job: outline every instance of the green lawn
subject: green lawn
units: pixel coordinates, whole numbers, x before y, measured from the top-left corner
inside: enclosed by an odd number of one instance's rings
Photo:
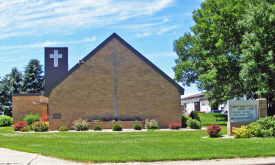
[[[227,120],[228,122],[227,116],[226,114],[214,113],[198,113],[199,117],[200,117],[202,126],[205,126],[213,124],[223,125],[227,125]],[[217,121],[214,120],[217,119]]]
[[[11,149],[36,153],[66,159],[81,161],[102,162],[118,162],[141,161],[181,160],[192,160],[205,159],[224,158],[247,157],[270,156],[275,156],[275,138],[228,139],[210,138],[201,138],[207,136],[207,135],[205,130],[188,131],[157,131],[135,132],[67,132],[45,133],[15,133],[11,127],[0,127],[0,147],[10,148]],[[226,134],[226,127],[224,127],[223,134]]]

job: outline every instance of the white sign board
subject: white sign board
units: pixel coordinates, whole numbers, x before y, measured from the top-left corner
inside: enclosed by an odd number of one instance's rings
[[[243,121],[258,120],[258,116],[257,101],[255,100],[231,100],[227,102],[227,107],[229,111],[228,115],[228,121]]]

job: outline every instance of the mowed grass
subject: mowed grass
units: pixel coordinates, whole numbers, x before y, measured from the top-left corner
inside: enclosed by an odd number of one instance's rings
[[[228,139],[212,138],[201,138],[207,136],[206,131],[204,130],[188,131],[157,131],[135,132],[67,132],[45,133],[15,133],[11,127],[0,127],[0,147],[8,148],[16,150],[24,151],[66,159],[91,162],[118,162],[141,161],[153,161],[176,160],[195,160],[221,158],[250,157],[256,157],[275,156],[275,138]]]
[[[227,117],[227,115],[226,114],[214,113],[198,113],[199,117],[200,117],[202,126],[205,126],[213,124],[224,125],[226,125],[228,120]],[[214,120],[217,119],[217,121]]]

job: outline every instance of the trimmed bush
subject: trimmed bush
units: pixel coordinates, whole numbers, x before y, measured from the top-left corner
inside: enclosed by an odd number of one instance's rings
[[[119,124],[115,124],[112,128],[113,131],[122,131],[122,126]]]
[[[59,129],[59,131],[68,131],[69,129],[65,126],[61,126]]]
[[[93,130],[95,131],[99,131],[103,129],[99,126],[94,126]]]
[[[188,116],[184,115],[182,115],[182,128],[186,128],[187,126]]]
[[[22,128],[27,127],[28,127],[27,123],[25,122],[22,121],[18,122],[18,123],[14,125],[14,131],[21,131]]]
[[[198,121],[194,119],[190,119],[192,120],[188,120],[187,123],[188,127],[190,127],[192,129],[201,129],[201,123]]]
[[[197,120],[197,121],[201,121],[199,116],[196,111],[191,111],[190,116],[191,118]]]
[[[37,114],[33,114],[32,113],[25,115],[25,116],[23,120],[29,125],[33,123],[34,122],[40,121],[40,116]]]
[[[29,130],[32,131],[33,131],[32,124],[29,125]]]
[[[29,130],[29,128],[27,127],[22,128],[20,131],[23,132],[28,132]]]
[[[216,137],[220,136],[219,133],[222,129],[223,128],[217,125],[211,125],[207,127],[207,134],[211,137]]]
[[[140,124],[135,124],[133,127],[134,130],[141,130],[142,129]]]
[[[235,138],[250,138],[252,136],[251,131],[251,129],[247,126],[242,126],[239,128],[233,128],[233,129],[232,133]]]
[[[158,130],[159,128],[159,127],[158,123],[156,119],[151,119],[149,122],[149,119],[146,119],[145,122],[145,128],[148,130]]]
[[[49,116],[47,114],[46,116],[43,116],[40,118],[40,122],[48,122],[49,120]]]
[[[169,124],[169,129],[179,129],[181,127],[180,123],[173,122]]]
[[[79,119],[74,121],[73,124],[73,126],[71,128],[75,129],[77,131],[81,131],[88,130],[89,129],[89,125],[91,124],[87,123],[87,118],[86,120],[82,120],[80,117]]]
[[[261,118],[255,122],[249,124],[249,128],[251,129],[251,134],[256,137],[267,137],[274,136],[275,126],[275,116],[271,117],[272,116],[266,116],[265,118]]]
[[[10,126],[13,122],[13,118],[9,116],[5,115],[1,115],[3,116],[0,116],[0,127],[3,126]]]
[[[48,131],[49,126],[44,122],[34,122],[32,125],[33,131],[37,132],[41,132]]]

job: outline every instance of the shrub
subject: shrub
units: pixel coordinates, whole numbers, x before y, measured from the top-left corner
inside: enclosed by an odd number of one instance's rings
[[[103,129],[99,126],[94,126],[93,130],[96,131],[101,130]]]
[[[211,125],[207,127],[207,134],[211,137],[216,137],[220,136],[219,133],[222,129],[223,128],[217,125]]]
[[[265,137],[274,136],[275,124],[275,118],[270,116],[266,116],[265,118],[261,118],[255,122],[249,124],[249,128],[251,129],[251,134],[256,137]]]
[[[252,136],[251,131],[251,129],[247,126],[242,126],[239,128],[233,128],[233,129],[232,133],[235,138],[250,138]]]
[[[37,114],[33,114],[32,113],[25,115],[25,116],[23,120],[29,125],[33,123],[34,122],[40,121],[40,116]]]
[[[169,129],[179,129],[181,127],[180,123],[173,122],[169,124]]]
[[[49,120],[49,116],[47,114],[46,116],[43,116],[40,118],[40,122],[48,122]]]
[[[48,131],[49,126],[44,122],[34,122],[32,125],[33,130],[36,132],[41,132]]]
[[[191,111],[190,116],[191,118],[197,120],[197,121],[201,121],[199,116],[198,115],[196,111]]]
[[[32,124],[29,125],[29,130],[32,131],[33,131]]]
[[[182,128],[186,128],[187,126],[187,122],[189,117],[185,115],[182,115]]]
[[[19,131],[24,132],[28,132],[29,130],[29,128],[28,127],[24,127]]]
[[[142,129],[140,124],[135,124],[133,127],[134,130],[141,130]]]
[[[148,130],[158,130],[159,128],[159,127],[158,123],[156,119],[151,119],[149,122],[149,119],[146,119],[145,122],[145,128]]]
[[[27,123],[22,121],[18,122],[18,123],[14,125],[14,131],[20,131],[22,128],[27,127],[28,127]]]
[[[9,116],[3,115],[1,116],[0,117],[0,126],[10,126],[13,122],[13,118]]]
[[[61,126],[59,129],[59,131],[68,131],[69,129],[65,126]]]
[[[89,129],[89,125],[91,124],[87,123],[87,118],[86,120],[82,120],[80,117],[79,119],[74,121],[73,124],[73,126],[71,128],[75,129],[77,131],[81,131],[88,130]]]
[[[113,131],[122,131],[122,126],[119,124],[115,124],[112,128]]]
[[[198,121],[194,119],[189,120],[187,121],[187,125],[192,129],[201,129],[201,123]]]

